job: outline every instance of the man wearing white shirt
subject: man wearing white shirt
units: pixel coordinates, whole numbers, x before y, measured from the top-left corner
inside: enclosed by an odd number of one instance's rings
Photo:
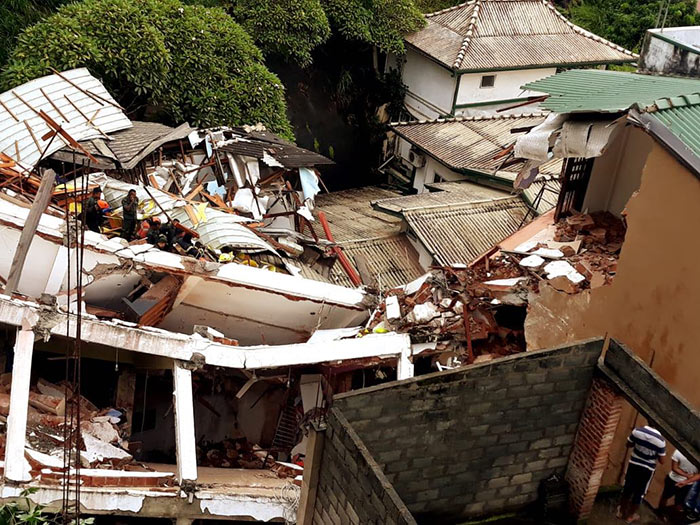
[[[681,507],[690,489],[690,485],[680,486],[677,485],[687,480],[698,473],[698,468],[692,463],[677,449],[672,456],[672,463],[671,470],[665,480],[664,487],[660,503],[660,508],[669,505],[669,501],[673,496],[675,505]]]

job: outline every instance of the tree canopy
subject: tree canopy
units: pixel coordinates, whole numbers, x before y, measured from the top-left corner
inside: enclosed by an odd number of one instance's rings
[[[230,13],[254,39],[265,54],[274,54],[288,60],[292,60],[302,66],[310,64],[312,60],[311,51],[329,38],[331,31],[326,14],[318,0],[238,0],[232,3]]]
[[[287,118],[283,86],[279,79],[264,66],[262,54],[246,31],[222,9],[184,4],[178,0],[85,0],[61,7],[55,14],[28,28],[21,34],[0,77],[0,83],[7,88],[50,73],[50,67],[61,70],[84,66],[101,79],[118,101],[137,117],[146,112],[162,114],[172,122],[186,121],[199,126],[247,124],[261,122],[273,131],[288,137],[292,136],[291,126]]]
[[[628,49],[638,52],[641,48],[646,30],[656,27],[661,4],[659,0],[578,0],[569,2],[565,12],[573,22],[591,31]],[[700,24],[700,16],[696,11],[696,3],[692,0],[671,0],[665,22],[665,27],[687,26]]]
[[[331,27],[347,39],[361,41],[378,47],[381,51],[401,54],[404,50],[403,38],[405,34],[415,31],[423,27],[425,23],[423,15],[413,0],[321,0],[331,23]]]

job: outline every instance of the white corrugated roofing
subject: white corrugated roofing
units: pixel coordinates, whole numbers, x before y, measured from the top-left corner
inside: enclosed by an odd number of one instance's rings
[[[42,136],[53,129],[37,114],[42,110],[77,141],[86,140],[131,127],[131,122],[98,79],[92,76],[86,68],[79,68],[60,73],[65,79],[58,75],[51,75],[33,80],[0,94],[0,150],[18,163],[23,168],[30,169],[38,162],[44,149],[46,157],[68,145],[62,137],[57,136],[48,148],[50,137],[43,141]]]

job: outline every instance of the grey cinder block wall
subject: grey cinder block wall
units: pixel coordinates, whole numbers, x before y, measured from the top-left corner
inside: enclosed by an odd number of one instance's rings
[[[554,473],[564,474],[578,425],[592,382],[594,369],[603,345],[603,340],[592,340],[569,347],[527,353],[451,371],[441,372],[336,396],[334,412],[345,418],[417,521],[434,523],[481,516],[519,509],[537,500],[539,483]],[[350,461],[336,476],[344,479],[354,471],[355,467]],[[330,475],[324,461],[320,477]]]

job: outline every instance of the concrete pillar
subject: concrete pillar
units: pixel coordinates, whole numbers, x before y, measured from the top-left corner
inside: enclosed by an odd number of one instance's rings
[[[397,378],[398,380],[410,378],[414,376],[414,365],[410,359],[411,355],[411,345],[410,340],[407,335],[407,340],[398,359],[397,368]]]
[[[31,330],[23,328],[17,331],[14,353],[10,399],[9,415],[7,421],[7,429],[4,478],[17,482],[31,480],[29,472],[25,470],[25,444],[31,371],[34,340],[34,334]]]
[[[193,402],[192,383],[191,371],[184,368],[175,360],[173,365],[174,399],[174,410],[176,441],[176,448],[178,480],[181,484],[196,481],[197,477],[197,465]]]
[[[586,520],[592,509],[607,463],[609,453],[622,410],[622,398],[605,380],[595,378],[577,431],[565,477],[570,486],[570,508],[578,520]]]
[[[307,445],[307,453],[305,458],[301,493],[297,515],[297,525],[311,525],[313,520],[314,511],[320,470],[325,436],[325,431],[317,430],[312,426],[309,429],[309,433]]]

